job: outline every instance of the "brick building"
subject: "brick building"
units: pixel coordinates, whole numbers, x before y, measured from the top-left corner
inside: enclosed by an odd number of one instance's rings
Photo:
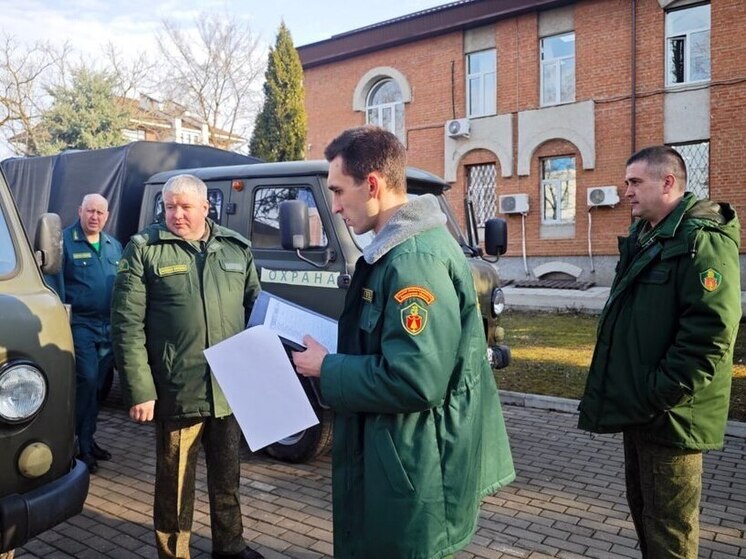
[[[634,151],[649,144],[666,143],[681,151],[687,161],[690,176],[689,191],[732,203],[746,215],[746,193],[741,184],[746,172],[746,23],[743,0],[576,0],[464,0],[355,30],[298,48],[303,63],[309,131],[309,158],[322,158],[324,146],[342,129],[368,122],[388,127],[400,137],[408,149],[408,162],[443,177],[453,185],[448,197],[464,222],[466,200],[472,201],[478,223],[499,214],[508,220],[510,243],[499,269],[505,279],[563,277],[609,285],[617,257],[617,236],[625,233],[631,219],[623,183],[625,159]]]

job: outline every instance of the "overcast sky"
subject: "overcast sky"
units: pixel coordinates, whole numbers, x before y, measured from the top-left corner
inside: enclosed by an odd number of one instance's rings
[[[255,35],[259,35],[266,44],[272,44],[279,24],[283,19],[291,32],[294,44],[298,46],[326,39],[335,34],[447,3],[445,0],[244,0],[0,0],[0,31],[28,41],[42,39],[62,44],[66,39],[80,52],[87,56],[94,56],[109,40],[125,53],[152,49],[154,33],[163,18],[181,21],[191,25],[198,14],[204,11],[226,12],[246,19]]]

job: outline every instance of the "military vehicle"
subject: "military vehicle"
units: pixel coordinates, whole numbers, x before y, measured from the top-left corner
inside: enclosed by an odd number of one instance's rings
[[[148,179],[145,185],[139,224],[140,229],[163,217],[162,186],[172,176],[186,172],[197,176],[207,184],[211,216],[216,222],[235,230],[250,239],[257,268],[263,288],[277,296],[337,320],[342,311],[345,293],[356,263],[370,237],[356,235],[347,227],[342,218],[331,211],[331,197],[326,185],[328,165],[325,161],[299,161],[178,170],[159,173]],[[444,195],[449,185],[436,176],[418,169],[407,168],[408,195],[415,196],[429,193],[436,196],[447,219],[447,228],[462,247],[471,265],[483,318],[484,330],[489,349],[489,359],[495,369],[509,365],[510,352],[503,342],[503,331],[499,324],[499,316],[504,306],[504,299],[494,261],[506,250],[507,236],[504,220],[494,219],[485,224],[485,251],[494,257],[486,262],[479,246],[472,212],[467,211],[470,225],[468,236],[462,232]],[[324,403],[317,384],[302,376],[301,381],[320,421],[318,425],[268,447],[267,452],[275,458],[292,462],[306,461],[326,451],[330,445],[332,413]],[[281,213],[288,216],[281,227]],[[293,210],[281,212],[281,207]]]
[[[67,312],[55,293],[44,284],[42,273],[55,273],[61,264],[61,224],[57,214],[42,214],[36,233],[36,252],[32,250],[4,176],[0,172],[0,558],[12,557],[14,548],[81,511],[88,492],[89,472],[83,463],[75,459],[74,438],[75,374],[72,337]]]

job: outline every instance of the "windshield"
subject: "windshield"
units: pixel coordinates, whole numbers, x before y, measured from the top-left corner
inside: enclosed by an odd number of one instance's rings
[[[462,247],[468,244],[444,196],[440,195],[435,195],[441,209],[447,218],[446,228]],[[371,243],[375,235],[372,231],[359,235],[355,234],[353,230],[349,228],[351,234],[358,247],[362,250]],[[415,198],[420,194],[410,192],[406,194],[409,201]]]
[[[0,276],[7,275],[15,269],[16,265],[16,253],[5,217],[2,211],[0,211]]]

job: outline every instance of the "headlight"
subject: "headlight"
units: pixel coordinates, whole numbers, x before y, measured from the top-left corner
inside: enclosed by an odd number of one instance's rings
[[[505,301],[504,294],[501,288],[495,288],[492,293],[492,312],[495,317],[499,316],[504,310],[505,306]]]
[[[18,422],[26,420],[35,415],[41,408],[45,401],[47,392],[47,385],[44,376],[39,369],[28,363],[14,363],[0,373],[0,418],[9,422]]]

